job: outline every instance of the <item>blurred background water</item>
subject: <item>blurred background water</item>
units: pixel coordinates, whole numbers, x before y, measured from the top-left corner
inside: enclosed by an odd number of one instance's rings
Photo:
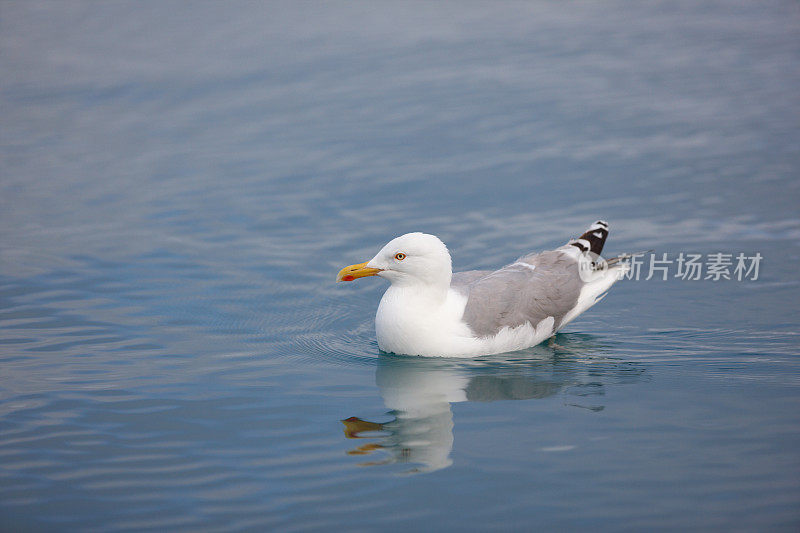
[[[800,525],[800,374],[797,261],[800,255],[800,10],[796,2],[371,3],[5,2],[0,3],[0,520],[3,530],[108,531],[600,529],[797,530]],[[457,269],[497,267],[528,251],[561,245],[598,217],[612,223],[607,252],[635,251],[763,254],[758,281],[689,281],[673,278],[621,282],[609,297],[549,343],[529,350],[466,361],[413,359],[379,354],[373,331],[373,314],[385,285],[377,278],[335,286],[334,275],[344,265],[367,260],[390,238],[414,229],[437,234],[449,245]]]

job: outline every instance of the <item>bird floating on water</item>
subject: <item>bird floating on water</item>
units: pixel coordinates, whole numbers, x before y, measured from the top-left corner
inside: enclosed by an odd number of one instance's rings
[[[581,236],[554,250],[528,254],[496,271],[469,271],[453,273],[451,258],[446,245],[436,236],[417,232],[405,234],[390,241],[368,262],[347,266],[338,273],[337,281],[349,281],[368,276],[378,276],[389,280],[391,284],[382,297],[375,319],[377,341],[381,350],[397,354],[438,357],[471,357],[518,350],[536,345],[550,337],[604,297],[609,288],[628,270],[624,255],[604,262],[599,257],[610,229],[606,221],[598,220]]]

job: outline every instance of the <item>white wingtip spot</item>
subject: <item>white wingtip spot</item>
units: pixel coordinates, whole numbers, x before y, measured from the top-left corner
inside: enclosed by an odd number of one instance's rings
[[[610,229],[609,228],[608,224],[602,221],[598,221],[593,224],[589,227],[587,231],[602,230],[608,231]]]

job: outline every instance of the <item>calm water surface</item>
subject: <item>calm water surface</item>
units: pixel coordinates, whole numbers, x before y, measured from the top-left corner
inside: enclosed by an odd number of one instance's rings
[[[800,38],[800,11],[794,2],[579,3],[566,9],[559,4],[303,4],[4,2],[0,8],[0,527],[7,531],[460,530],[797,530],[800,526],[800,352],[797,268],[800,252]],[[528,350],[471,360],[427,360],[379,353],[372,319],[385,284],[377,279],[334,285],[339,267],[369,259],[389,238],[414,229],[435,233],[448,243],[457,269],[496,267],[528,251],[560,245],[598,217],[611,221],[607,252],[763,254],[758,281],[627,280],[553,341]]]

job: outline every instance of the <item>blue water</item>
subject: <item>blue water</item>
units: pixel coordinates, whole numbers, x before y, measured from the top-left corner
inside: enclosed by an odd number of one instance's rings
[[[797,265],[800,258],[800,12],[795,2],[500,3],[384,4],[121,2],[4,2],[0,8],[0,516],[0,529],[61,531],[690,530],[796,531],[800,526],[800,325]],[[561,245],[599,217],[611,222],[607,252],[762,254],[758,280],[679,280],[628,280],[549,343],[523,351],[469,360],[429,360],[380,354],[372,321],[384,284],[376,278],[334,285],[340,267],[369,259],[389,238],[415,229],[437,234],[449,245],[457,269],[494,268],[527,252]]]

